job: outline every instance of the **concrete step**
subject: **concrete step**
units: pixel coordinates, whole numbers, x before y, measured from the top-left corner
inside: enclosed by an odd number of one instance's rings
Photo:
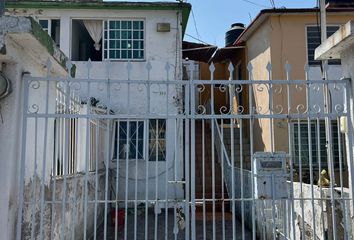
[[[222,211],[223,201],[224,203],[224,207],[226,213],[228,211],[230,207],[230,203],[229,201],[225,201],[220,199],[215,201],[215,211]],[[213,210],[213,202],[209,201],[205,202],[205,208],[206,212],[212,212]],[[197,202],[196,205],[196,211],[199,212],[203,212],[203,202]]]

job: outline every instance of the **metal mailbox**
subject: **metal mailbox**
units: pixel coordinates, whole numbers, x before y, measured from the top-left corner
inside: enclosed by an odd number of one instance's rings
[[[286,152],[276,152],[272,153],[268,152],[256,152],[253,157],[254,175],[255,190],[254,194],[256,199],[283,199],[288,198],[288,192],[287,175],[288,177],[286,166]]]

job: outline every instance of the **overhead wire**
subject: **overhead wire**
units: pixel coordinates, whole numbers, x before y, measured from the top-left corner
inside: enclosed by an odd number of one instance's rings
[[[214,45],[212,44],[210,44],[202,40],[187,33],[185,33],[185,35],[191,38],[200,42],[204,44],[210,45]]]
[[[198,39],[200,39],[199,31],[198,30],[196,20],[193,9],[193,7],[191,11],[194,24],[195,29],[197,36]]]
[[[271,7],[257,3],[249,0],[241,0],[243,1],[254,5],[259,7],[266,8],[271,8]]]

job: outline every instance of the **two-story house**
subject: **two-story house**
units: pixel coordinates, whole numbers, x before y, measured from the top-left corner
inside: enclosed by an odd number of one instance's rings
[[[32,235],[49,234],[65,239],[69,236],[91,236],[103,218],[97,219],[107,203],[114,208],[128,208],[123,203],[128,203],[130,207],[144,202],[149,207],[154,202],[155,208],[161,208],[157,200],[166,199],[183,199],[184,195],[183,185],[168,183],[182,181],[184,177],[183,146],[183,121],[173,117],[183,110],[183,86],[175,84],[168,85],[163,82],[182,80],[182,42],[191,7],[189,3],[175,2],[116,2],[88,1],[6,1],[6,15],[31,17],[37,21],[75,66],[71,89],[83,107],[79,112],[64,112],[60,110],[65,101],[60,92],[57,96],[58,110],[52,114],[63,114],[63,118],[55,119],[54,128],[45,131],[53,131],[56,142],[50,152],[53,152],[53,168],[47,174],[60,190],[49,189],[47,193],[57,191],[56,200],[69,207],[60,208],[60,203],[54,206],[56,212],[47,218],[56,218],[47,221],[38,231],[33,231],[41,224],[28,215],[28,228],[23,228],[23,234]],[[76,221],[71,213],[73,206],[69,199],[78,202]],[[68,126],[70,134],[69,142],[65,141],[67,137],[65,130]],[[101,136],[98,128],[106,129],[105,135]],[[95,174],[100,176],[95,185]],[[45,202],[45,208],[50,205],[49,200]],[[90,107],[95,107],[94,111],[86,110]],[[88,202],[96,200],[96,206]],[[99,200],[107,202],[99,205]],[[64,118],[71,119],[68,124]],[[176,204],[169,203],[168,208]],[[75,184],[80,184],[76,189]],[[110,204],[111,199],[115,204]]]

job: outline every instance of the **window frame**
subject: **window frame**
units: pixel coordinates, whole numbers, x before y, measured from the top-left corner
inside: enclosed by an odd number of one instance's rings
[[[112,133],[113,140],[112,142],[113,146],[112,151],[113,149],[112,155],[112,159],[118,160],[120,161],[124,161],[128,160],[129,161],[133,161],[137,160],[140,161],[144,161],[146,157],[146,149],[145,142],[146,136],[145,138],[146,121],[139,119],[120,119],[114,121],[113,134]],[[116,139],[117,128],[117,126],[119,130],[119,124],[122,122],[127,122],[125,123],[131,122],[135,122],[137,123],[142,122],[143,124],[143,131],[142,142],[143,146],[142,154],[142,158],[137,157],[133,158],[119,158],[119,149],[116,149],[119,144],[118,141],[117,137]],[[138,157],[139,155],[139,150],[138,152]],[[114,155],[117,154],[117,156]]]
[[[148,158],[146,159],[150,162],[165,162],[167,159],[167,119],[152,119],[148,120],[148,140],[147,138],[148,143],[147,144],[149,149],[148,154]],[[158,138],[158,140],[161,139],[165,140],[164,141],[164,149],[162,150],[164,153],[164,157],[163,155],[161,160],[160,158],[159,153],[159,148],[157,148],[158,155],[156,160],[156,145],[153,145],[153,150],[154,148],[155,153],[151,153],[150,150],[150,141],[155,141],[156,143],[156,137],[154,138],[150,138],[150,122],[151,120],[155,120],[157,124],[158,127],[159,125],[159,121],[164,121],[163,125],[164,131],[164,138]],[[160,129],[157,130],[159,131],[157,135],[161,134],[160,133]],[[156,134],[156,125],[154,128]],[[160,147],[160,145],[157,146]],[[152,157],[155,156],[155,158]]]
[[[319,66],[321,61],[319,61],[319,63],[310,62],[309,57],[309,52],[308,43],[309,45],[308,36],[308,28],[311,27],[320,27],[315,24],[306,24],[305,27],[305,47],[306,61],[309,66]],[[337,62],[336,60],[329,60],[328,63],[328,65],[339,66],[341,65],[340,61]],[[330,27],[338,27],[338,29],[340,28],[341,24],[327,24],[327,28]],[[315,60],[314,60],[312,61],[317,61]],[[334,61],[336,62],[333,62]]]
[[[144,18],[108,18],[106,19],[102,19],[102,61],[109,60],[107,61],[120,62],[126,62],[130,61],[135,62],[142,62],[146,61],[146,19]],[[143,58],[134,58],[133,56],[133,52],[132,53],[132,57],[130,58],[119,58],[110,58],[109,55],[109,49],[110,51],[109,45],[109,41],[111,40],[109,37],[109,33],[107,33],[107,40],[105,37],[105,22],[107,22],[107,26],[109,27],[109,22],[111,21],[121,21],[119,22],[126,21],[141,21],[143,24],[143,29],[141,30],[143,33],[143,39],[140,40],[143,42],[143,49],[141,49],[143,53]],[[106,40],[108,45],[107,52],[107,58],[105,58],[106,43]],[[133,35],[131,41],[134,41]],[[114,40],[120,40],[121,42],[121,38],[117,39]],[[109,28],[107,28],[107,32],[109,32]],[[134,50],[132,48],[131,51],[133,51]],[[121,47],[120,50],[121,52]]]
[[[77,118],[63,118],[59,117],[54,119],[54,150],[53,148],[54,160],[53,158],[55,168],[53,170],[52,174],[54,177],[58,177],[74,175],[76,173],[78,164],[78,150],[77,143],[79,136],[78,137],[79,119]],[[65,160],[66,162],[66,169],[63,168]],[[67,132],[70,136],[65,136]]]
[[[48,27],[46,29],[42,27],[43,30],[47,32],[50,37],[51,35],[51,26],[52,22],[51,20],[53,19],[49,18],[40,18],[38,19],[38,23],[41,27],[42,26],[40,22],[41,21],[47,21]]]
[[[159,162],[165,162],[167,159],[167,119],[150,119],[146,120],[136,119],[120,119],[114,121],[113,131],[112,138],[112,152],[111,152],[113,160],[126,161],[126,160],[131,161],[143,161],[152,162],[150,163],[156,162],[156,159],[154,159],[150,160],[151,155],[150,150],[150,121],[153,120],[160,121],[164,121],[163,128],[164,126],[164,136],[163,140],[165,141],[164,150],[163,148],[165,155],[164,157],[161,161],[159,157],[157,160]],[[119,122],[142,122],[143,124],[143,138],[142,145],[143,151],[141,155],[144,156],[141,158],[122,158],[116,157],[120,155],[119,154],[117,147],[119,148],[116,137],[117,129]],[[155,150],[155,148],[157,146],[153,146]]]

